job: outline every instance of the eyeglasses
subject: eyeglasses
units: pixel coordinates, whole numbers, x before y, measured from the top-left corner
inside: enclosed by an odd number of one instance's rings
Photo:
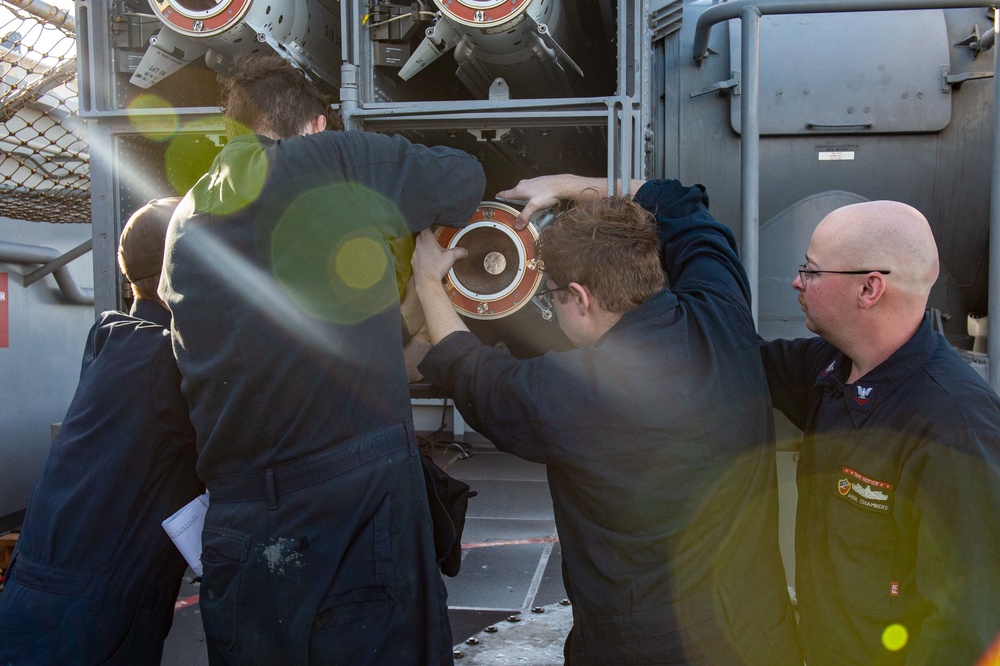
[[[568,289],[568,287],[557,287],[546,289],[536,292],[535,297],[545,309],[552,310],[553,306],[551,295],[552,293]]]
[[[880,273],[887,276],[892,271],[886,270],[873,269],[857,270],[819,270],[809,269],[806,264],[798,266],[798,274],[803,283],[807,283],[812,276],[825,273],[832,274],[863,275],[874,272]]]

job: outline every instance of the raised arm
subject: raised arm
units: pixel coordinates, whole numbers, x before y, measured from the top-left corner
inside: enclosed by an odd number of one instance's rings
[[[686,186],[675,180],[650,180],[637,191],[634,200],[652,213],[655,217],[661,248],[661,259],[672,289],[676,292],[703,290],[726,296],[749,312],[751,298],[748,279],[738,257],[735,239],[731,230],[714,219],[708,209],[708,196],[702,185]]]

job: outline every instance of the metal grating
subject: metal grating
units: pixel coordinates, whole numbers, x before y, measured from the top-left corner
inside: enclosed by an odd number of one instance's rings
[[[0,136],[0,215],[19,220],[70,223],[86,223],[91,221],[89,159],[85,128],[77,115],[76,47],[75,24],[72,14],[35,0],[0,0],[0,117],[3,123]]]

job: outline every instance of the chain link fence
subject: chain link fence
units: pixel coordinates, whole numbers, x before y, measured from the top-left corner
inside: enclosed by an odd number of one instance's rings
[[[0,216],[29,221],[65,223],[86,223],[91,221],[88,143],[84,125],[77,115],[76,40],[72,12],[51,7],[37,0],[0,0],[0,113],[3,123],[0,136]]]

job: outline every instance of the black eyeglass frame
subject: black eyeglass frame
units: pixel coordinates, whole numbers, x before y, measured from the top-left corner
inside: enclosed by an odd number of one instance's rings
[[[562,287],[558,287],[545,289],[539,291],[534,294],[534,298],[542,305],[544,310],[552,311],[553,305],[551,294],[559,291],[568,290],[567,285]]]
[[[809,269],[806,264],[798,266],[797,271],[801,279],[805,281],[805,275],[830,274],[861,275],[872,273],[880,273],[884,275],[891,274],[890,270],[871,269],[869,270],[821,270]]]
[[[546,296],[554,292],[563,291],[561,290],[566,290],[569,288],[564,286],[565,287],[559,287],[544,289],[536,292],[535,296],[538,297]]]

